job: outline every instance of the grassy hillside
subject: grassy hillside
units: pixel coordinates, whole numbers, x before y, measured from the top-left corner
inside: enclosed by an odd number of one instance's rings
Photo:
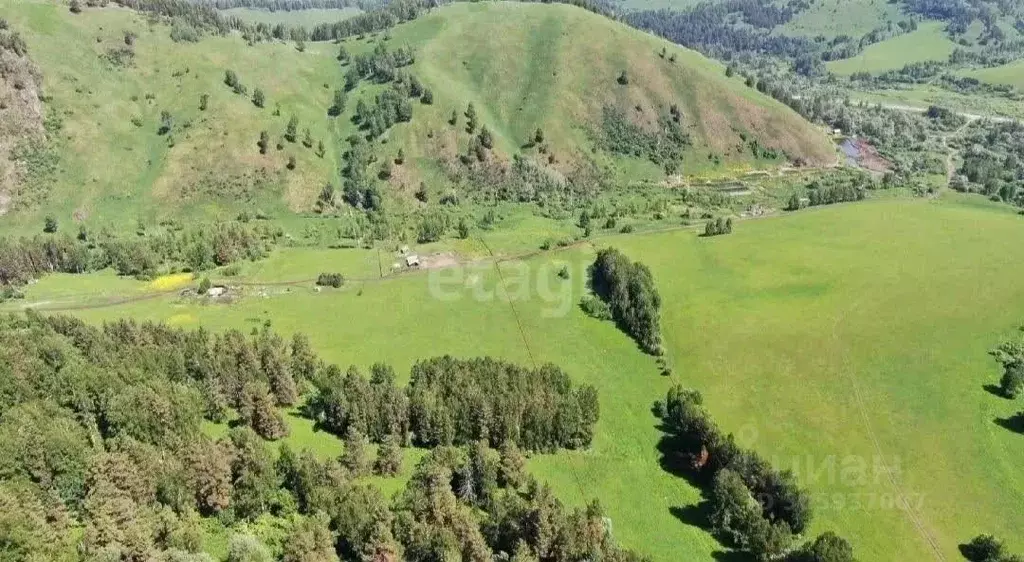
[[[1024,89],[1024,60],[1019,60],[1009,64],[967,72],[965,75],[993,84],[1004,84],[1012,86],[1019,89]]]
[[[395,30],[393,41],[411,43],[419,52],[414,71],[438,95],[437,116],[426,118],[424,127],[436,127],[440,118],[471,101],[484,108],[482,121],[495,131],[503,148],[511,152],[524,143],[537,127],[543,127],[556,153],[584,152],[590,144],[586,130],[595,126],[604,106],[616,106],[630,113],[636,122],[649,127],[674,104],[678,105],[694,142],[691,151],[690,172],[704,169],[709,151],[722,155],[727,163],[741,166],[754,164],[739,135],[746,134],[768,146],[780,148],[793,156],[819,163],[832,161],[832,151],[820,132],[780,104],[745,87],[740,81],[724,79],[724,67],[699,55],[572,6],[505,3],[459,3],[439,10]],[[620,85],[615,80],[623,69],[629,74],[629,86]],[[662,48],[669,50],[666,59],[658,56]]]
[[[3,0],[0,12],[26,38],[31,57],[42,70],[46,109],[61,126],[51,133],[51,150],[59,155],[59,170],[41,178],[37,199],[46,201],[45,211],[70,224],[73,218],[94,225],[134,225],[137,220],[154,221],[174,214],[199,219],[238,207],[272,211],[303,207],[311,191],[337,175],[335,123],[324,118],[331,94],[323,86],[336,84],[341,74],[326,45],[310,45],[302,55],[292,45],[280,43],[248,46],[238,37],[208,37],[197,43],[173,43],[165,26],[146,24],[145,17],[121,8],[87,9],[77,16],[50,2],[14,2]],[[298,143],[261,157],[255,144],[264,128],[279,138],[290,115],[296,115],[317,139],[327,139],[328,153],[322,159]],[[235,95],[223,82],[226,69],[234,69],[251,92],[256,86],[264,90],[268,101],[263,109],[255,107],[248,96]],[[5,222],[34,229],[44,211],[37,207],[5,218]],[[125,33],[136,33],[132,48],[134,56],[120,64],[112,62],[110,54],[125,46]],[[169,134],[158,134],[163,110],[169,113],[173,123]],[[289,154],[299,159],[296,170],[287,174],[284,165]],[[201,95],[209,95],[207,110],[199,110]],[[281,107],[281,116],[272,115],[276,104]]]
[[[252,326],[271,319],[277,331],[305,330],[326,360],[366,366],[377,360],[389,360],[404,378],[414,360],[442,353],[501,356],[524,363],[554,361],[577,379],[597,385],[602,413],[592,450],[533,457],[530,468],[574,505],[598,497],[612,519],[616,537],[658,561],[723,559],[722,547],[699,528],[699,491],[661,469],[656,446],[660,435],[648,408],[674,381],[701,390],[715,420],[781,468],[792,468],[814,496],[814,533],[832,529],[851,540],[861,561],[938,560],[927,541],[934,540],[947,560],[957,560],[957,545],[984,531],[1006,537],[1012,550],[1020,551],[1022,485],[1020,436],[994,423],[1020,407],[982,389],[999,378],[998,366],[986,352],[1021,323],[1024,295],[1016,281],[1024,272],[1024,251],[1016,242],[1023,226],[1014,214],[980,200],[941,200],[884,200],[809,210],[781,218],[740,223],[732,236],[707,239],[686,231],[602,239],[595,246],[615,245],[650,266],[664,301],[663,328],[675,376],[661,377],[654,362],[613,326],[587,317],[575,306],[584,291],[585,267],[594,259],[591,247],[578,248],[503,266],[505,286],[486,262],[442,274],[450,291],[442,299],[433,288],[440,278],[426,272],[319,294],[304,286],[216,306],[172,297],[76,313],[95,321],[127,315],[215,329]],[[352,258],[321,254],[322,262],[344,261],[356,269],[368,253],[352,249]],[[570,269],[569,281],[556,278],[563,263]],[[506,298],[513,294],[518,322]]]
[[[40,168],[34,178],[34,192],[15,202],[4,223],[7,229],[36,232],[44,214],[53,214],[65,224],[86,220],[91,227],[133,228],[138,220],[150,223],[168,218],[199,220],[257,210],[278,216],[310,210],[325,184],[341,185],[341,156],[348,146],[344,139],[358,130],[351,120],[359,99],[369,103],[385,86],[364,81],[349,95],[346,111],[337,119],[326,116],[333,90],[341,86],[348,67],[337,62],[338,45],[311,42],[303,47],[281,42],[247,45],[239,36],[203,37],[197,42],[172,42],[169,28],[123,8],[90,8],[72,15],[63,4],[43,0],[0,0],[0,14],[25,36],[31,57],[43,73],[44,109],[52,117],[51,146],[35,159],[56,162],[56,169]],[[471,136],[447,123],[453,109],[461,113],[471,101],[495,137],[494,162],[507,164],[520,151],[538,160],[556,176],[592,159],[618,181],[664,177],[664,171],[644,158],[616,156],[594,145],[605,107],[617,107],[638,130],[654,131],[673,104],[680,108],[682,125],[693,141],[681,163],[683,174],[717,173],[782,164],[781,154],[816,165],[834,162],[834,151],[822,133],[785,107],[724,76],[720,64],[586,11],[563,5],[480,3],[450,5],[383,34],[342,42],[352,55],[371,52],[379,40],[413,49],[417,62],[408,70],[435,93],[433,106],[415,103],[413,121],[393,126],[372,148],[381,161],[403,148],[409,163],[396,169],[389,191],[415,206],[410,192],[423,181],[437,194],[448,188]],[[309,127],[313,147],[281,140],[288,118],[297,116],[299,136]],[[548,154],[521,147],[539,126],[545,131]],[[225,70],[235,70],[249,95],[236,95],[224,82]],[[751,142],[781,151],[778,159],[754,157]],[[271,135],[268,154],[260,155],[256,143],[263,130]],[[257,108],[249,99],[255,87],[266,93],[265,108]],[[164,111],[171,120],[168,134],[159,134]],[[630,77],[628,86],[615,81],[624,69]],[[209,95],[207,110],[199,109],[202,95]],[[285,167],[290,156],[297,158],[294,171]],[[322,157],[315,154],[319,140],[326,146]]]
[[[842,35],[858,37],[884,25],[887,20],[891,19],[895,20],[899,13],[898,6],[884,0],[814,0],[806,10],[802,10],[780,30],[783,34],[815,37],[820,35],[830,38]]]
[[[828,70],[836,74],[847,75],[857,72],[877,73],[901,68],[910,63],[926,61],[945,61],[957,45],[944,33],[944,24],[940,22],[927,22],[921,24],[916,31],[867,46],[862,53],[856,57],[827,63]]]

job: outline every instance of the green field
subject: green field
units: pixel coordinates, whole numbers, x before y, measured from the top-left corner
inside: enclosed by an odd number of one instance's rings
[[[250,8],[234,8],[221,11],[226,15],[234,16],[248,22],[257,23],[265,23],[271,25],[282,24],[288,26],[299,26],[310,27],[323,23],[331,23],[347,19],[359,14],[361,10],[357,8],[333,9],[314,9],[283,11],[273,11]]]
[[[852,58],[829,62],[825,65],[831,73],[842,75],[848,75],[858,72],[879,73],[891,70],[897,70],[910,63],[928,61],[945,61],[957,45],[947,37],[944,31],[944,25],[940,22],[926,22],[919,25],[918,30],[867,46],[860,55]]]
[[[701,390],[717,422],[782,468],[793,468],[814,496],[816,518],[811,532],[834,530],[851,539],[861,560],[937,560],[928,543],[934,540],[947,560],[957,559],[956,545],[982,532],[1005,536],[1016,550],[1024,547],[1014,530],[1024,526],[1021,438],[992,422],[1016,411],[1013,405],[981,389],[999,375],[987,351],[1024,321],[1024,290],[1017,281],[1024,273],[1024,250],[1016,242],[1024,232],[1019,217],[982,199],[887,200],[809,210],[780,218],[740,223],[733,236],[704,240],[687,231],[606,239],[651,267],[664,301],[663,324],[674,377],[659,377],[655,363],[613,326],[585,317],[575,305],[583,290],[583,269],[594,256],[590,248],[547,254],[524,264],[502,264],[507,293],[500,292],[492,267],[485,263],[451,271],[424,273],[323,293],[307,290],[241,299],[233,305],[195,304],[174,297],[78,313],[95,322],[124,315],[218,328],[257,326],[268,319],[278,331],[305,330],[326,360],[363,366],[389,360],[404,377],[415,359],[445,353],[464,356],[493,355],[521,362],[551,361],[599,388],[602,412],[592,450],[533,457],[530,468],[574,505],[597,496],[612,518],[617,538],[658,560],[707,560],[721,547],[700,529],[679,520],[672,511],[698,502],[698,491],[660,469],[656,447],[659,434],[648,408],[675,381]],[[561,281],[554,274],[563,262],[570,266],[571,280]],[[505,295],[514,294],[521,332]],[[319,439],[300,432],[299,439]]]
[[[1018,89],[1024,89],[1024,60],[1019,60],[1005,65],[971,71],[964,75],[978,79],[992,84],[1003,84],[1012,86]]]
[[[906,88],[870,91],[851,91],[850,96],[853,101],[887,106],[920,108],[922,112],[932,105],[939,105],[966,114],[982,116],[1001,116],[1024,119],[1024,106],[1018,102],[1005,98],[993,96],[959,94],[934,86],[924,84]]]

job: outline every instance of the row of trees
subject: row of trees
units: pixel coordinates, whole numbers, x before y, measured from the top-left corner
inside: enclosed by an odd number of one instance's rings
[[[730,234],[732,233],[733,225],[732,217],[727,218],[719,217],[713,220],[709,220],[705,225],[704,236],[709,237]]]
[[[660,297],[654,285],[653,278],[649,269],[641,263],[632,261],[618,250],[613,248],[608,248],[598,252],[595,262],[591,268],[591,287],[595,294],[609,305],[613,316],[620,327],[636,340],[642,349],[650,354],[659,355],[663,352],[660,330]]]
[[[266,256],[281,236],[281,231],[261,224],[252,226],[239,223],[221,223],[215,226],[177,231],[170,230],[128,238],[104,234],[94,236],[82,227],[76,238],[65,235],[38,235],[31,238],[0,238],[0,284],[19,285],[50,273],[81,273],[112,268],[120,275],[146,277],[155,275],[161,268],[184,267],[196,272],[242,260],[257,260]]]
[[[854,553],[846,541],[829,532],[797,549],[793,549],[794,535],[802,533],[809,525],[812,515],[809,496],[798,484],[790,471],[778,471],[756,453],[738,446],[731,435],[724,435],[702,406],[703,399],[699,392],[675,385],[667,394],[665,401],[656,403],[655,410],[660,417],[665,435],[660,448],[665,456],[664,462],[674,470],[690,474],[709,489],[710,513],[709,520],[715,534],[723,541],[763,561],[780,559],[795,560],[852,562]]]
[[[373,365],[368,380],[354,368],[343,374],[336,368],[327,368],[317,384],[317,390],[308,403],[307,412],[322,428],[342,436],[353,430],[377,443],[389,440],[426,447],[469,444],[483,439],[495,448],[506,442],[528,450],[552,451],[562,448],[582,448],[590,444],[599,412],[596,390],[591,386],[574,388],[567,374],[553,365],[530,369],[490,358],[462,360],[447,356],[418,362],[412,369],[410,385],[404,390],[394,386],[395,376],[392,368],[382,364]]]

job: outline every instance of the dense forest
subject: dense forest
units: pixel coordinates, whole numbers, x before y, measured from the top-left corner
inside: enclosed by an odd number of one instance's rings
[[[525,475],[518,441],[531,450],[586,445],[598,412],[593,388],[573,389],[566,375],[551,365],[532,371],[489,359],[466,361],[444,358],[417,363],[408,394],[393,387],[394,371],[375,364],[370,381],[323,364],[300,333],[287,340],[265,327],[247,337],[236,330],[217,335],[125,320],[94,327],[70,317],[44,317],[32,312],[0,318],[0,479],[0,553],[16,560],[72,560],[78,551],[88,560],[210,561],[201,551],[210,517],[215,527],[274,518],[276,531],[258,540],[244,533],[231,538],[228,560],[235,562],[278,558],[285,560],[439,560],[451,557],[486,562],[497,556],[519,560],[576,561],[595,554],[609,560],[636,560],[638,556],[617,548],[598,504],[570,513],[544,487]],[[346,448],[339,459],[322,459],[281,446],[277,453],[264,440],[280,438],[288,431],[278,408],[296,404],[305,388],[318,388],[310,409],[323,415],[322,424],[331,424],[330,416],[346,418]],[[390,505],[381,492],[357,479],[371,469],[362,434],[384,441],[372,470],[392,475],[402,463],[397,446],[409,440],[436,448],[418,466],[406,490]],[[206,437],[201,424],[230,422],[231,429],[220,440]]]

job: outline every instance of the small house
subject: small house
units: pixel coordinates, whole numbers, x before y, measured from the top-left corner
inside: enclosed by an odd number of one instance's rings
[[[420,260],[418,256],[413,254],[406,256],[405,260],[408,267],[416,267],[420,266]]]

